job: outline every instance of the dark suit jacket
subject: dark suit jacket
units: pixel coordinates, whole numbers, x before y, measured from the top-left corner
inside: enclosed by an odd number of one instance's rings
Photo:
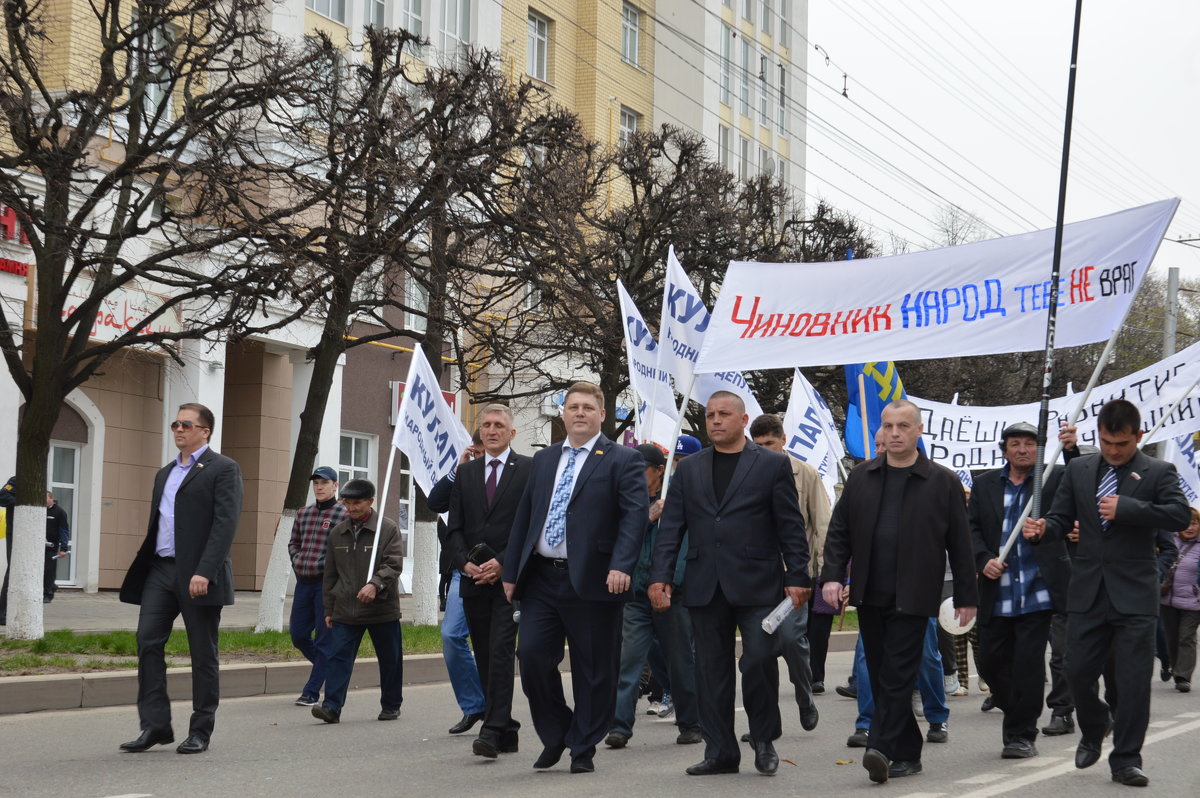
[[[237,528],[243,497],[243,483],[238,463],[209,448],[200,457],[181,483],[175,498],[175,536],[178,594],[186,597],[192,575],[206,576],[211,582],[207,595],[191,599],[197,605],[230,605],[234,603],[234,588],[230,550]],[[158,508],[168,475],[176,466],[173,460],[156,473],[146,538],[131,565],[120,590],[120,601],[140,605],[143,588],[155,554],[159,514]]]
[[[708,447],[682,461],[669,487],[652,562],[650,582],[672,582],[676,559],[684,534],[688,538],[683,597],[684,607],[706,606],[712,601],[717,585],[732,606],[774,606],[784,597],[784,586],[810,587],[808,568],[810,557],[794,476],[787,456],[747,442],[722,500],[718,503],[713,488],[713,449]]]
[[[978,615],[980,623],[987,623],[994,609],[999,580],[985,577],[981,572],[985,564],[1000,553],[1004,516],[1005,471],[1001,468],[986,472],[974,480],[968,510],[976,567],[979,572],[978,583],[980,600]],[[1063,540],[1046,541],[1033,547],[1039,570],[1048,588],[1054,612],[1066,612],[1066,600],[1070,574],[1070,558]],[[1042,506],[1049,508],[1065,470],[1061,465],[1045,471],[1042,493]],[[1033,477],[1031,473],[1027,478],[1031,486]],[[1022,534],[1019,528],[1014,534]],[[1014,555],[1010,555],[1010,566]]]
[[[1116,518],[1105,531],[1101,531],[1096,495],[1101,455],[1095,454],[1078,458],[1069,464],[1047,517],[1045,541],[1062,539],[1071,530],[1075,519],[1080,523],[1080,534],[1073,562],[1067,608],[1069,612],[1085,612],[1092,608],[1100,590],[1104,588],[1116,612],[1133,615],[1157,615],[1159,600],[1159,578],[1155,543],[1160,529],[1183,529],[1190,521],[1190,512],[1173,465],[1151,457],[1140,451],[1134,457],[1119,486]]]
[[[901,513],[901,541],[898,558],[896,608],[903,613],[934,617],[940,609],[947,552],[952,570],[954,607],[978,606],[978,593],[962,483],[952,471],[929,460],[921,451],[904,489]],[[859,607],[865,598],[873,542],[883,488],[886,455],[881,455],[854,468],[834,509],[827,535],[821,582],[845,583],[851,556],[855,562],[855,574],[862,575],[850,582],[850,603]]]
[[[593,450],[583,455],[567,510],[566,541],[570,581],[577,594],[587,601],[626,601],[632,596],[632,591],[614,595],[608,592],[606,584],[608,572],[614,570],[632,575],[649,517],[648,492],[642,455],[634,449],[617,445],[601,434]],[[530,466],[530,474],[515,515],[504,562],[503,581],[516,584],[515,598],[521,598],[530,558],[542,533],[555,485],[556,470],[562,453],[561,443],[556,443],[536,453]]]
[[[459,466],[450,499],[446,546],[452,568],[462,570],[466,564],[469,550],[483,541],[496,553],[498,561],[503,565],[515,514],[529,478],[532,458],[509,451],[491,506],[486,507],[485,474],[486,455]],[[480,586],[465,575],[460,581],[460,594],[464,597],[480,595],[488,591],[501,590],[500,585]]]

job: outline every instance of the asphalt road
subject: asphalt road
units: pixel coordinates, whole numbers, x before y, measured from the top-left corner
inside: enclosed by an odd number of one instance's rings
[[[271,696],[226,700],[219,709],[212,747],[204,755],[180,756],[169,745],[141,754],[119,754],[117,745],[138,735],[136,711],[129,706],[0,717],[0,796],[27,798],[68,795],[78,798],[153,796],[435,796],[445,798],[477,792],[491,796],[562,796],[566,790],[592,796],[824,795],[985,796],[1013,793],[1061,798],[1119,795],[1132,789],[1111,783],[1105,761],[1083,772],[1072,766],[1077,735],[1039,739],[1040,757],[1018,762],[1000,760],[999,714],[979,712],[980,694],[951,699],[950,742],[925,746],[923,774],[872,786],[860,764],[862,750],[844,747],[855,716],[855,702],[829,693],[818,698],[822,721],[814,733],[801,730],[789,685],[783,687],[784,735],[775,745],[783,761],[775,778],[757,775],[747,747],[740,775],[689,778],[682,770],[702,758],[702,745],[676,746],[673,723],[640,714],[628,749],[598,751],[595,774],[570,775],[564,764],[543,773],[530,768],[541,747],[528,722],[528,706],[518,690],[516,710],[523,725],[521,751],[490,762],[470,754],[471,733],[455,738],[445,731],[459,716],[448,684],[406,687],[402,718],[395,722],[377,722],[378,690],[353,691],[339,725],[325,725],[285,697]],[[1144,753],[1151,786],[1136,795],[1192,796],[1200,782],[1200,693],[1180,694],[1157,680],[1153,688],[1152,719]],[[830,654],[830,683],[849,669],[849,652]],[[186,730],[187,702],[174,703],[178,742]],[[748,727],[740,709],[737,718],[739,733]]]

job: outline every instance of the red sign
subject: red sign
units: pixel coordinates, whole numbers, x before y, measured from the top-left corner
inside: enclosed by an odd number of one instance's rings
[[[30,266],[24,263],[6,258],[0,258],[0,272],[4,272],[23,277],[27,276]]]

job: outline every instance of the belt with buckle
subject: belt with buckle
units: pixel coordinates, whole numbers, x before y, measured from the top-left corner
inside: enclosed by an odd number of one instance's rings
[[[543,561],[547,564],[559,570],[568,570],[568,560],[565,558],[550,558],[539,555],[534,555],[539,559]]]

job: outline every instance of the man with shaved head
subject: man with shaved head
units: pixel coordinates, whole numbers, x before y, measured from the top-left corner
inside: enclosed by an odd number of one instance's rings
[[[910,696],[920,663],[929,618],[938,615],[947,552],[954,576],[954,602],[960,624],[973,620],[977,603],[974,560],[961,481],[951,470],[930,461],[917,447],[923,429],[919,408],[908,400],[895,400],[882,411],[883,453],[853,469],[834,511],[827,533],[823,570],[825,600],[837,606],[851,559],[854,563],[854,578],[850,586],[850,603],[858,607],[860,629],[875,706],[863,764],[874,783],[921,772],[922,735],[912,711]]]

